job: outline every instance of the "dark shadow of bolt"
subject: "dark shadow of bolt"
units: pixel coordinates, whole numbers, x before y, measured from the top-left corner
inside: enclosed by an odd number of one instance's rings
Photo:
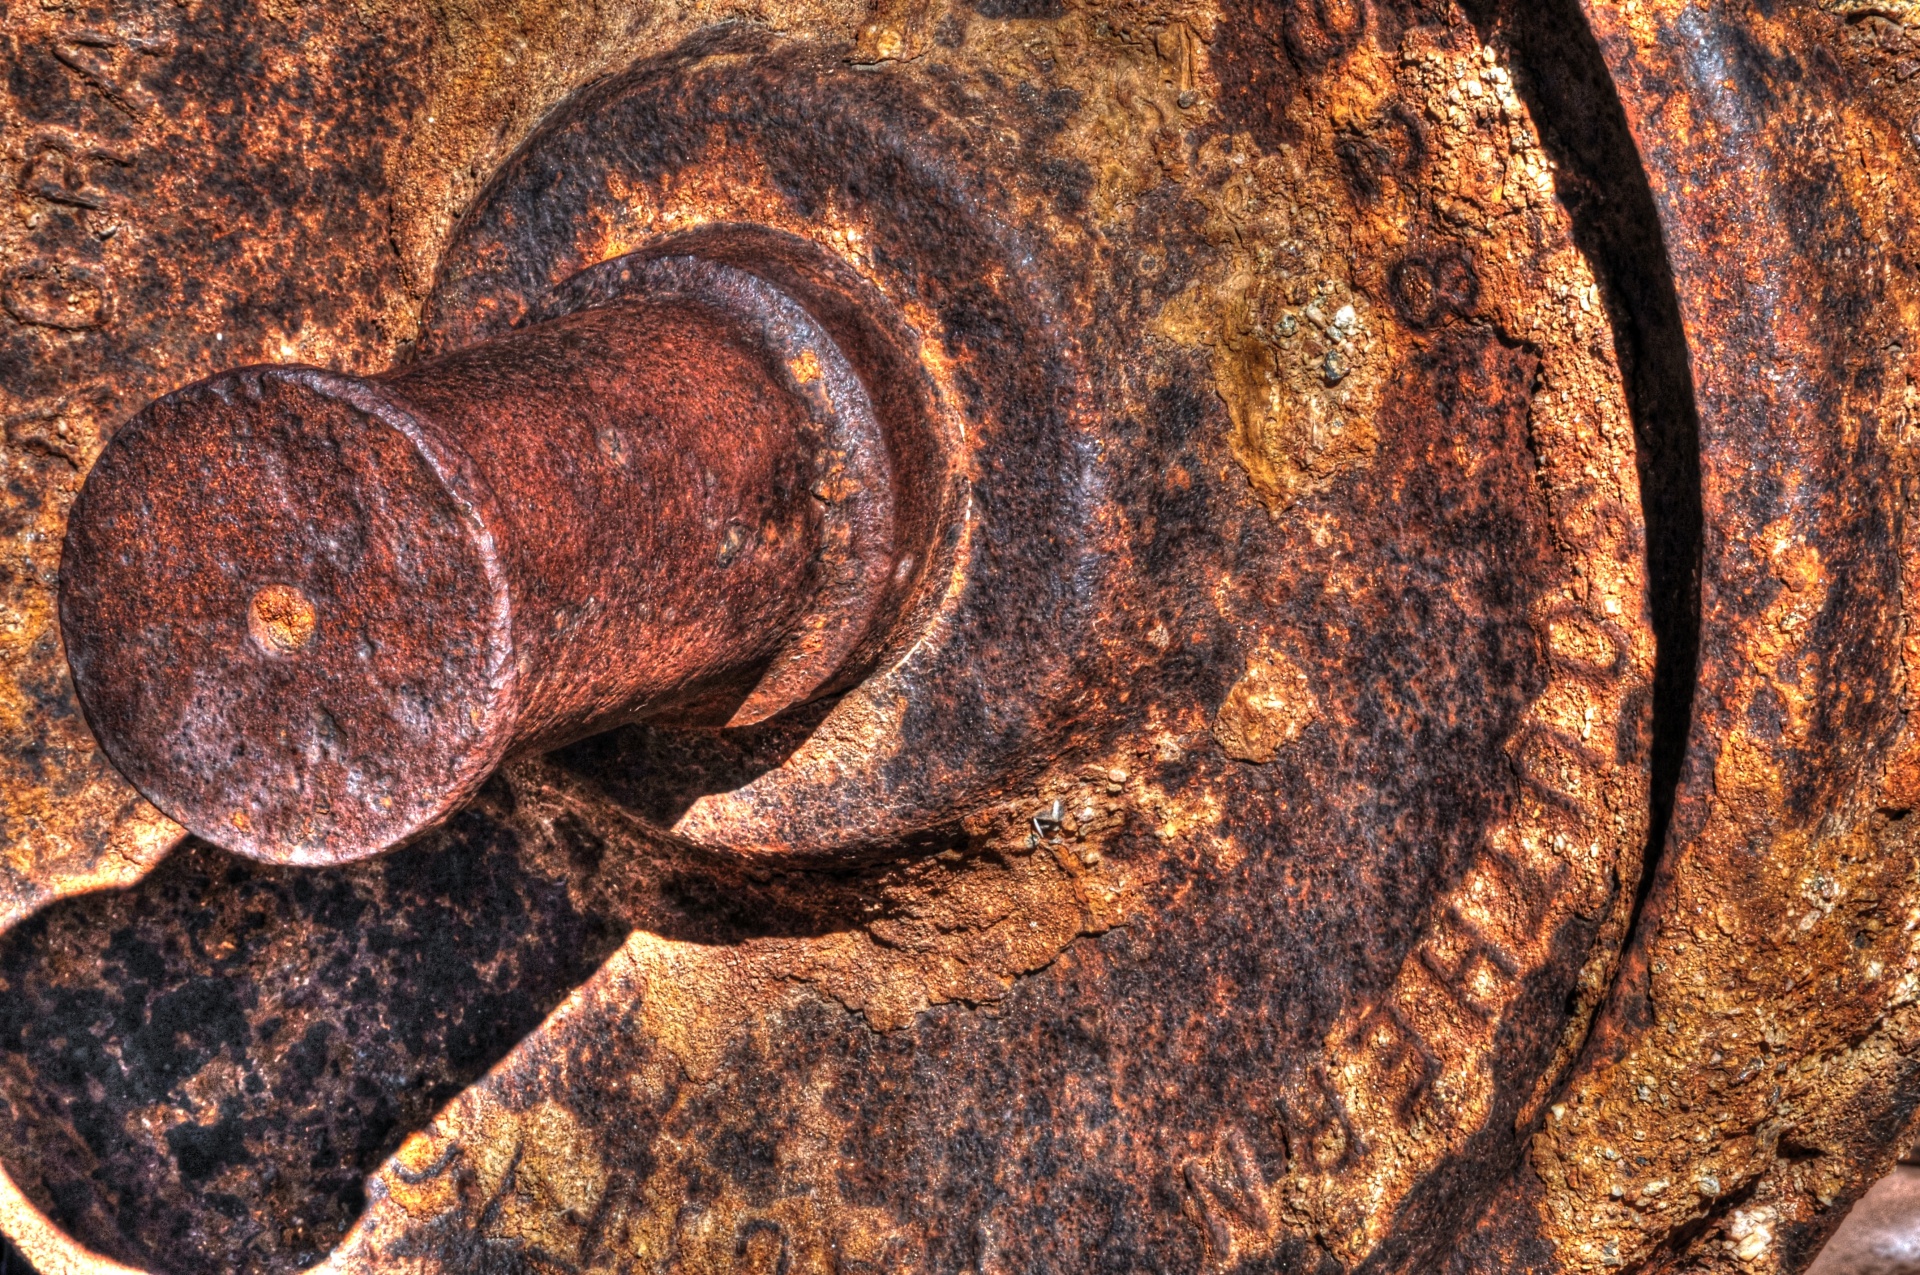
[[[619,945],[627,929],[582,890],[605,852],[586,828],[556,827],[551,845],[531,851],[509,824],[511,793],[497,782],[477,806],[390,856],[337,869],[305,870],[248,862],[190,841],[135,887],[63,901],[0,940],[0,1157],[25,1192],[53,1221],[92,1249],[156,1271],[286,1272],[320,1259],[362,1211],[364,1177],[442,1105],[501,1058]]]

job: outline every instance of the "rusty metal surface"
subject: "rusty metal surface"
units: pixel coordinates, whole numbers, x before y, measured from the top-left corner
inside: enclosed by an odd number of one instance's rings
[[[11,925],[0,940],[0,1222],[50,1270],[101,1259],[150,1270],[890,1270],[1799,1269],[1906,1118],[1912,856],[1904,824],[1901,508],[1913,319],[1905,258],[1853,250],[1905,241],[1903,14],[1651,4],[1570,8],[1319,3],[1065,7],[592,9],[16,10],[8,138],[60,127],[61,146],[15,157],[6,391],[19,627],[7,842]],[[51,626],[51,559],[70,494],[112,427],[155,394],[237,363],[296,359],[363,374],[468,345],[617,286],[592,268],[628,252],[737,260],[768,233],[811,245],[766,276],[803,301],[938,465],[906,517],[934,544],[906,649],[868,646],[873,672],[842,694],[741,730],[641,724],[508,764],[452,822],[383,858],[321,870],[248,863],[191,840],[152,867],[169,831],[118,787],[80,733]],[[1672,812],[1657,868],[1641,851]]]
[[[167,395],[122,427],[93,469],[70,520],[60,580],[63,633],[81,704],[114,765],[182,825],[232,850],[290,863],[336,863],[384,849],[462,806],[510,752],[552,747],[639,717],[733,721],[772,667],[803,694],[858,671],[841,669],[912,549],[894,545],[885,457],[850,464],[831,436],[877,433],[856,380],[824,370],[845,362],[820,329],[751,307],[731,315],[727,298],[683,282],[641,300],[578,311],[374,381],[297,368],[235,372]],[[845,638],[809,662],[799,640],[810,612]],[[829,514],[854,490],[861,493],[864,519]],[[721,277],[744,301],[755,300],[753,284]],[[865,429],[835,428],[835,416],[865,415]],[[770,345],[756,327],[778,328],[791,350]],[[759,717],[792,704],[778,689]]]
[[[1911,12],[1842,4],[1761,12],[1666,4],[1590,8],[1662,215],[1699,395],[1703,522],[1700,688],[1672,832],[1590,1054],[1543,1131],[1512,1200],[1527,1220],[1496,1236],[1496,1248],[1531,1230],[1552,1238],[1559,1261],[1681,1270],[1797,1270],[1810,1260],[1852,1196],[1891,1163],[1912,1110],[1913,862],[1907,780],[1908,478],[1914,396],[1913,119]]]

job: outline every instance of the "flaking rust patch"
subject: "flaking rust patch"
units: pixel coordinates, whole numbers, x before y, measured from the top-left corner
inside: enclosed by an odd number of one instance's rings
[[[1290,105],[1287,122],[1298,147],[1261,146],[1248,132],[1215,130],[1198,140],[1189,191],[1205,208],[1204,233],[1218,255],[1159,315],[1157,332],[1177,344],[1207,351],[1217,392],[1231,420],[1230,448],[1257,498],[1276,517],[1372,459],[1380,445],[1375,423],[1384,388],[1402,356],[1402,335],[1382,294],[1387,262],[1405,245],[1407,219],[1401,206],[1413,202],[1390,178],[1382,185],[1344,178],[1341,147],[1356,138],[1398,130],[1402,149],[1423,150],[1421,126],[1396,114],[1396,72],[1388,52],[1364,40],[1347,57],[1331,102],[1303,92]],[[1200,79],[1218,96],[1210,74]]]
[[[1302,171],[1285,156],[1260,152],[1244,134],[1213,136],[1199,149],[1195,187],[1207,208],[1206,232],[1221,251],[1220,259],[1161,312],[1159,334],[1179,344],[1207,350],[1217,393],[1229,411],[1232,451],[1258,498],[1276,516],[1343,473],[1367,464],[1379,446],[1374,420],[1394,354],[1372,298],[1356,288],[1351,259],[1360,248],[1351,235],[1360,218],[1327,162]]]
[[[1246,133],[1223,128],[1206,51],[1223,19],[1216,5],[1180,3],[1068,13],[1054,21],[968,27],[965,59],[1022,78],[1039,68],[1071,88],[1077,103],[1049,148],[1060,159],[1084,166],[1093,182],[1086,204],[1100,233],[1136,233],[1141,199],[1170,185],[1198,212],[1200,237],[1211,252],[1152,322],[1155,334],[1177,346],[1203,351],[1232,425],[1231,448],[1257,496],[1275,516],[1372,459],[1379,443],[1374,420],[1403,343],[1383,296],[1388,267],[1406,237],[1395,207],[1364,206],[1342,175],[1335,121],[1379,119],[1397,90],[1391,56],[1368,43],[1353,51],[1339,79],[1341,97],[1330,115],[1304,95],[1296,107],[1307,146],[1297,153],[1260,147]],[[1171,266],[1151,253],[1138,266],[1151,279]]]
[[[1226,753],[1239,760],[1260,763],[1271,762],[1318,716],[1318,706],[1307,678],[1282,652],[1261,649],[1250,658],[1246,672],[1229,691],[1214,720],[1213,735]]]
[[[1279,276],[1240,272],[1210,288],[1203,284],[1173,308],[1164,328],[1170,336],[1209,347],[1216,389],[1228,409],[1233,426],[1232,451],[1258,496],[1276,516],[1344,471],[1365,465],[1379,442],[1373,422],[1388,358],[1381,358],[1381,342],[1366,317],[1372,306],[1343,279],[1329,278],[1314,284],[1306,300],[1293,306]]]
[[[646,916],[617,959],[635,971],[635,999],[646,1027],[694,1077],[710,1077],[728,1043],[749,1022],[806,990],[834,1001],[878,1031],[899,1030],[931,1006],[988,1004],[1004,998],[1017,978],[1049,965],[1074,939],[1124,924],[1153,882],[1153,865],[1113,852],[1129,822],[1158,819],[1158,804],[1139,778],[1147,769],[1140,758],[1124,752],[1101,762],[1054,770],[1027,792],[966,820],[969,851],[948,850],[924,860],[901,860],[884,869],[859,907],[860,923],[824,926],[814,935],[750,937],[729,946],[682,942],[646,932]],[[543,761],[526,761],[512,768],[519,803],[537,819],[578,818],[610,844],[629,847],[634,877],[617,887],[635,899],[661,896],[662,881],[680,870],[674,850],[588,786]]]

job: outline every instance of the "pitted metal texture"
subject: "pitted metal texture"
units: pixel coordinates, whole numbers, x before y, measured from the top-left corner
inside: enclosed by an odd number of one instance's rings
[[[1903,501],[1912,332],[1909,14],[1807,5],[1350,3],[733,7],[718,0],[666,13],[445,5],[249,13],[197,6],[26,14],[6,106],[33,154],[16,157],[4,345],[14,559],[0,980],[0,1224],[39,1262],[168,1270],[1796,1270],[1892,1152],[1911,1109]],[[895,620],[857,632],[765,721],[650,720],[512,759],[446,822],[379,858],[320,869],[249,863],[179,833],[120,786],[80,725],[53,625],[54,557],[71,495],[114,427],[172,388],[248,363],[304,362],[367,378],[666,290],[687,258],[762,279],[830,338],[884,433],[899,557],[839,576]],[[252,593],[238,616],[254,646],[307,642],[300,599]],[[841,456],[877,455],[851,426]]]

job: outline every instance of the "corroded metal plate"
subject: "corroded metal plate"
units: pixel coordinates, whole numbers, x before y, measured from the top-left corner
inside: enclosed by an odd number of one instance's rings
[[[1846,497],[1847,463],[1886,468],[1890,439],[1853,425],[1845,453],[1810,420],[1876,421],[1903,392],[1895,270],[1839,272],[1865,336],[1814,323],[1842,366],[1882,369],[1827,402],[1755,414],[1747,296],[1698,283],[1736,232],[1688,219],[1760,208],[1784,180],[1727,163],[1751,137],[1683,131],[1679,116],[1722,80],[1660,61],[1696,10],[1596,6],[1597,44],[1570,17],[1333,1],[1077,8],[978,6],[605,9],[54,7],[11,16],[7,110],[18,216],[5,224],[9,666],[0,963],[0,1224],[51,1270],[91,1252],[139,1269],[1150,1270],[1608,1268],[1664,1251],[1793,1264],[1872,1157],[1816,1181],[1754,1070],[1720,1076],[1727,1057],[1816,1069],[1829,1039],[1898,1054],[1882,1022],[1904,953],[1894,798],[1845,798],[1895,727],[1896,560],[1884,547],[1892,493]],[[1025,565],[1022,588],[946,613],[1005,691],[988,706],[918,723],[872,687],[741,732],[626,731],[511,766],[450,824],[379,860],[312,872],[247,863],[172,836],[91,751],[65,688],[49,602],[65,503],[112,426],[151,395],[234,363],[292,358],[368,371],[470,325],[505,322],[596,261],[722,222],[806,235],[902,309],[942,396],[994,395],[1016,333],[1047,351],[1054,396],[956,453],[974,513],[954,562]],[[905,783],[980,750],[983,722],[1024,761],[832,868],[755,866],[667,832],[778,776],[903,740]],[[1660,991],[1677,972],[1750,968],[1749,998],[1787,990],[1818,966],[1823,999],[1733,1040]],[[1809,10],[1700,47],[1813,47],[1872,63],[1857,23]],[[1685,773],[1692,572],[1704,487],[1707,539],[1701,703]],[[1066,523],[1000,465],[1036,456],[1085,481]],[[1778,144],[1815,146],[1850,105],[1844,78],[1802,49],[1828,94]],[[1903,186],[1863,177],[1859,194],[1805,203],[1815,225],[1884,198],[1889,235]],[[1026,682],[995,663],[998,637],[1043,654],[1051,621],[1064,636]],[[1776,238],[1750,289],[1799,270],[1793,221]],[[1641,851],[1677,791],[1673,848],[1650,876]],[[1763,912],[1845,956],[1753,938]],[[1814,1107],[1897,1124],[1907,1105],[1894,1098]],[[1075,563],[1099,561],[1124,585],[1077,593]],[[888,798],[855,772],[840,817]],[[595,139],[579,100],[630,110]],[[1703,384],[1696,448],[1682,325]],[[1796,642],[1834,653],[1793,673]]]

